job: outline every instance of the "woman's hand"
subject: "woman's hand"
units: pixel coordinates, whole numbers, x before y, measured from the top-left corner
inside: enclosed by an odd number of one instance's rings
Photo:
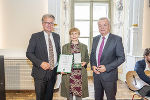
[[[82,67],[86,65],[86,62],[81,62]]]
[[[64,74],[68,74],[67,73],[63,72],[60,73],[64,75]]]

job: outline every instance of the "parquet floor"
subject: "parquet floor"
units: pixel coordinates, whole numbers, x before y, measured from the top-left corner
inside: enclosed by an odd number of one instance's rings
[[[118,81],[118,87],[117,94],[116,96],[117,100],[132,100],[132,95],[135,93],[131,91],[130,91],[124,82],[123,82],[119,80]],[[23,92],[19,93],[13,93],[9,92],[7,93],[6,94],[6,100],[35,100],[35,93],[30,92],[26,92],[22,93]],[[88,79],[89,89],[89,97],[82,99],[85,100],[94,100],[94,90],[93,81],[92,79]],[[56,92],[54,94],[53,100],[66,100],[66,99],[60,96],[60,91]],[[138,99],[140,97],[136,96],[134,97]],[[106,100],[106,97],[105,98]]]

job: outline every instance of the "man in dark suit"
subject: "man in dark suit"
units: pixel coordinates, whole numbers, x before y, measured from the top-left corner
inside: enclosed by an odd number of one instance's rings
[[[36,100],[52,100],[53,96],[53,90],[56,80],[56,72],[58,59],[61,52],[60,47],[60,36],[52,31],[54,30],[54,24],[55,18],[54,16],[50,14],[47,14],[42,17],[42,21],[43,31],[32,34],[31,39],[30,39],[26,54],[27,58],[33,63],[32,74],[32,75],[34,79],[35,88],[36,96]]]
[[[145,82],[150,85],[150,77],[145,74],[144,71],[145,70],[150,70],[150,48],[146,48],[143,55],[144,57],[145,58],[136,62],[134,70],[135,70],[140,78]]]
[[[110,23],[108,19],[108,18],[103,17],[105,18],[100,18],[98,22],[99,33],[101,34],[95,37],[94,36],[92,48],[90,59],[90,61],[91,67],[93,71],[94,82],[95,96],[95,100],[103,100],[104,95],[104,91],[105,91],[107,99],[108,100],[116,100],[115,95],[116,97],[117,88],[118,70],[118,66],[122,64],[125,60],[125,57],[124,50],[122,42],[122,38],[116,35],[110,33]]]

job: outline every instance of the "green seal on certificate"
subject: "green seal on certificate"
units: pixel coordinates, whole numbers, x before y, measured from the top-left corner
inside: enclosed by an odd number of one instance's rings
[[[81,69],[82,68],[81,63],[77,63],[75,64],[74,64],[73,68],[76,69]]]
[[[82,68],[81,63],[81,53],[74,53],[73,56],[74,63],[73,66],[74,69],[81,69]]]

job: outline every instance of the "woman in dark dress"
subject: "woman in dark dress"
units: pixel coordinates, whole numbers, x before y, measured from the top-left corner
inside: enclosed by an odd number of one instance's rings
[[[61,96],[68,98],[66,99],[69,100],[73,100],[73,96],[77,97],[76,98],[76,100],[82,100],[82,98],[87,97],[89,96],[88,89],[88,87],[87,72],[86,68],[89,61],[89,59],[87,47],[85,44],[79,42],[78,38],[79,38],[80,33],[79,29],[75,28],[71,28],[73,29],[70,29],[69,33],[70,37],[70,43],[65,44],[62,49],[62,54],[68,54],[81,53],[81,65],[82,67],[78,69],[74,68],[74,63],[72,66],[72,72],[69,74],[63,73],[62,71],[62,75],[61,92]]]

